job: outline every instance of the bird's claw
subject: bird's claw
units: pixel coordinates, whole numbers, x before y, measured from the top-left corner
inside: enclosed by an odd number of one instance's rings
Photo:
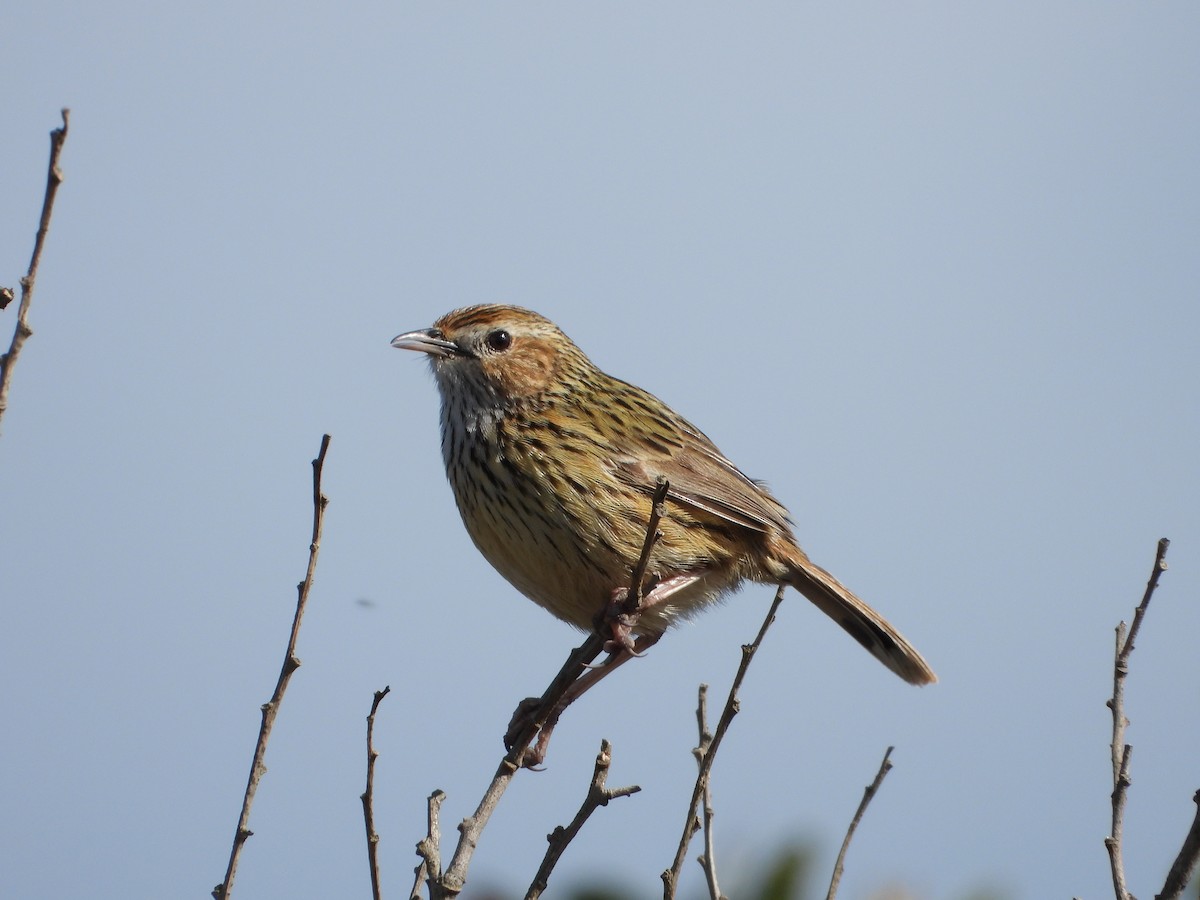
[[[635,650],[635,638],[633,632],[640,618],[639,612],[628,612],[625,606],[629,591],[625,588],[618,588],[613,591],[609,602],[597,617],[595,623],[597,631],[611,629],[612,637],[606,641],[603,648],[605,652],[615,655],[625,652],[635,656],[639,655]]]
[[[531,734],[531,728],[536,724],[535,718],[542,705],[542,697],[529,697],[519,703],[511,718],[504,737],[505,749],[511,752],[521,741],[528,741],[536,734],[537,740],[529,746],[521,760],[520,767],[542,772],[542,764],[547,753],[550,734],[553,729],[553,722],[544,723]]]
[[[535,697],[528,697],[520,702],[513,713],[504,736],[504,743],[507,750],[512,750],[523,732],[532,724],[534,715],[541,703],[541,698]]]

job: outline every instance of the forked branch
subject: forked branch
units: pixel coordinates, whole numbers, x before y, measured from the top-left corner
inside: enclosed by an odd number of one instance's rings
[[[664,899],[670,900],[676,896],[679,881],[690,840],[701,827],[696,813],[707,786],[715,756],[733,718],[739,710],[740,702],[737,695],[748,668],[766,633],[773,622],[784,595],[784,586],[780,585],[766,616],[753,642],[742,646],[742,659],[732,684],[723,710],[711,742],[701,755],[698,774],[688,808],[683,831],[672,866],[661,874],[664,885]]]
[[[1123,828],[1128,789],[1131,783],[1130,773],[1132,748],[1125,740],[1126,729],[1129,724],[1124,707],[1124,689],[1130,656],[1153,594],[1167,565],[1165,559],[1170,540],[1163,538],[1158,541],[1153,567],[1140,604],[1136,607],[1132,623],[1127,630],[1123,621],[1117,625],[1114,654],[1113,694],[1107,703],[1112,715],[1112,734],[1110,752],[1113,774],[1111,833],[1105,840],[1116,900],[1134,900],[1128,890],[1123,861]],[[1157,900],[1173,900],[1181,895],[1200,861],[1200,809],[1168,874],[1161,892],[1156,895]],[[1200,791],[1192,798],[1200,805]]]
[[[634,785],[610,790],[606,785],[606,778],[611,762],[611,745],[606,739],[601,741],[601,749],[596,758],[593,777],[583,803],[573,820],[565,827],[559,826],[547,837],[549,845],[541,865],[526,894],[526,900],[537,900],[547,888],[551,872],[567,847],[579,832],[587,820],[596,809],[607,804],[613,799],[631,795],[640,791],[640,786]]]

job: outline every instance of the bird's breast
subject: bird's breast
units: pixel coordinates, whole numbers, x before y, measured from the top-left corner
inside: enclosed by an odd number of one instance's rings
[[[444,422],[443,445],[447,471],[465,527],[481,553],[511,584],[554,615],[582,629],[591,629],[594,618],[618,588],[626,588],[645,539],[651,504],[649,493],[637,490],[618,477],[610,458],[581,431],[527,416],[515,419],[500,416]],[[651,559],[651,578],[666,579],[683,573],[704,572],[710,574],[647,619],[658,631],[680,614],[686,614],[736,584],[735,561],[720,552],[715,533],[677,508],[660,524],[663,535]]]

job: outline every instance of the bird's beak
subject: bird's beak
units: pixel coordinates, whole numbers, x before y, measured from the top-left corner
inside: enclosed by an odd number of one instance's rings
[[[444,339],[439,330],[430,328],[401,334],[392,339],[391,346],[400,349],[419,351],[429,354],[434,357],[441,357],[445,358],[466,355],[462,349],[455,343]]]

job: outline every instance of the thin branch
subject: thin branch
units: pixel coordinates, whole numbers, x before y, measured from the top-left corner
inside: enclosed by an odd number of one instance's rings
[[[706,779],[702,795],[703,815],[704,852],[698,860],[704,872],[709,892],[710,900],[727,900],[720,890],[716,871],[715,852],[715,841],[713,825],[714,811],[711,796],[711,779]],[[698,744],[694,752],[698,766],[702,765],[712,743],[714,735],[708,730],[707,717],[707,684],[701,683],[698,689],[697,721],[699,736]]]
[[[61,112],[62,126],[51,131],[50,136],[51,145],[45,194],[33,251],[27,273],[21,280],[21,297],[18,308],[16,327],[8,351],[0,357],[0,420],[6,411],[12,371],[26,339],[33,334],[28,322],[28,316],[42,253],[48,232],[57,190],[65,178],[58,164],[69,129],[69,109],[63,108]],[[12,289],[4,288],[0,298],[0,309],[6,307],[13,297]]]
[[[751,644],[742,646],[742,658],[711,743],[705,752],[699,766],[699,772],[688,809],[682,836],[671,868],[662,873],[665,900],[670,900],[675,896],[689,842],[700,826],[697,817],[697,810],[710,774],[715,755],[732,720],[738,711],[740,704],[737,694],[749,666],[768,629],[773,622],[784,595],[784,586],[780,584],[772,603],[756,637]]]
[[[390,686],[386,686],[383,690],[375,692],[370,712],[367,718],[367,765],[366,784],[364,792],[360,797],[363,807],[369,866],[373,900],[380,900],[381,896],[380,878],[377,854],[377,846],[380,838],[374,827],[373,793],[373,781],[375,764],[378,754],[373,747],[373,731],[375,715],[382,700],[390,691]]]
[[[863,797],[849,826],[836,860],[830,885],[825,900],[835,900],[842,875],[844,871],[844,860],[854,834],[868,806],[878,791],[884,779],[892,767],[890,756],[895,747],[889,746],[886,750],[877,774],[871,783],[865,789]]]
[[[1197,806],[1197,813],[1177,857],[1168,874],[1161,892],[1156,895],[1156,900],[1175,900],[1182,895],[1195,872],[1200,858],[1200,790],[1192,797]]]
[[[1131,782],[1129,773],[1132,748],[1125,741],[1125,734],[1129,721],[1124,712],[1124,688],[1128,670],[1128,662],[1134,647],[1134,642],[1162,573],[1167,569],[1165,557],[1170,541],[1163,537],[1157,544],[1154,565],[1140,604],[1136,607],[1132,623],[1127,632],[1125,622],[1120,622],[1116,629],[1114,657],[1113,692],[1107,703],[1112,715],[1112,738],[1110,748],[1113,777],[1111,834],[1105,839],[1116,900],[1133,900],[1126,887],[1122,848],[1124,815],[1128,788]]]
[[[313,581],[320,544],[324,514],[328,501],[321,491],[322,470],[330,438],[327,433],[322,439],[318,456],[312,461],[314,514],[308,564],[305,578],[298,586],[298,599],[287,648],[281,670],[272,698],[262,708],[262,720],[230,856],[224,880],[213,889],[212,896],[217,900],[227,900],[231,892],[242,847],[253,832],[247,827],[251,808],[257,788],[267,769],[263,762],[269,737],[290,678],[301,663],[295,652],[300,627]]]
[[[571,822],[565,827],[559,826],[547,837],[549,845],[541,865],[526,894],[526,900],[537,900],[545,890],[554,867],[570,843],[574,839],[590,816],[598,807],[605,806],[613,799],[631,795],[640,791],[640,786],[634,785],[616,789],[607,789],[606,778],[611,762],[611,745],[606,739],[601,741],[601,747],[596,759],[592,780],[582,805]]]

